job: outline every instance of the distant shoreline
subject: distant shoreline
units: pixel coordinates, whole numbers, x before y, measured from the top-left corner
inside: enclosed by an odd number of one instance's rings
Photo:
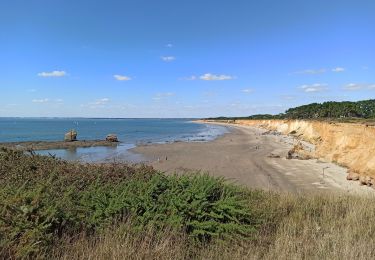
[[[289,160],[285,157],[294,144],[293,137],[273,134],[264,129],[248,126],[227,124],[225,125],[231,129],[230,133],[225,134],[209,142],[182,142],[163,144],[153,144],[140,146],[130,149],[131,152],[144,156],[150,165],[156,169],[170,174],[179,173],[187,173],[196,171],[207,172],[215,176],[223,177],[241,185],[257,189],[284,191],[295,193],[306,192],[343,192],[355,194],[373,194],[373,189],[360,187],[358,183],[346,181],[347,169],[332,163],[320,161],[315,159],[305,160]],[[219,122],[206,122],[202,121],[199,123],[210,124],[225,124]],[[324,176],[321,175],[324,168],[325,170]]]

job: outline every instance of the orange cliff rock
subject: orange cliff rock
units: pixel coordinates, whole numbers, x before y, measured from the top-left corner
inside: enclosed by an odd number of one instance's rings
[[[350,173],[355,173],[372,180],[367,185],[372,185],[375,178],[375,128],[364,124],[338,123],[317,121],[293,120],[235,120],[236,124],[253,126],[267,129],[277,131],[283,134],[292,134],[301,140],[309,142],[315,145],[315,151],[312,155],[316,158],[320,158],[326,161],[333,162],[348,168]]]

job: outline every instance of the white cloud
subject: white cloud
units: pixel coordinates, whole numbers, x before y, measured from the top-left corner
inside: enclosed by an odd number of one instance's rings
[[[339,67],[335,67],[337,68],[333,68],[332,71],[333,72],[344,72],[345,70],[345,68]]]
[[[67,75],[68,74],[64,71],[59,71],[55,70],[57,71],[47,72],[41,72],[37,74],[40,77],[62,77]]]
[[[62,99],[56,99],[55,102],[58,103],[63,103],[65,101]]]
[[[168,48],[172,48],[173,46],[173,44],[169,43],[170,44],[166,44],[167,49]]]
[[[159,101],[163,99],[165,99],[171,97],[175,95],[175,93],[170,92],[166,92],[164,93],[157,93],[152,99],[155,101]]]
[[[234,77],[229,75],[216,75],[208,73],[205,74],[201,76],[200,77],[201,80],[212,81],[213,81],[220,80],[218,81],[225,80],[230,80],[234,79]]]
[[[189,81],[196,80],[199,78],[196,76],[192,75],[192,76],[181,78],[179,79],[182,80],[188,80]]]
[[[304,92],[308,93],[319,92],[325,91],[329,88],[327,88],[327,84],[323,84],[317,83],[316,84],[308,85],[304,85],[300,87]]]
[[[97,105],[103,105],[107,104],[110,100],[109,98],[101,98],[103,99],[99,99],[92,103],[90,104]]]
[[[162,56],[161,59],[166,62],[171,62],[175,60],[176,58],[173,56]]]
[[[37,91],[36,89],[28,89],[27,92],[29,92],[33,93]]]
[[[292,74],[311,74],[309,75],[322,74],[327,72],[330,70],[324,69],[326,68],[323,68],[319,69],[308,69],[300,71],[293,72]],[[342,67],[338,67],[331,69],[332,72],[336,72],[336,73],[340,72],[344,72],[346,69]]]
[[[351,84],[347,84],[344,88],[346,90],[354,91],[357,90],[363,89],[363,85],[362,84],[350,83]]]
[[[342,89],[350,91],[367,90],[371,90],[375,89],[375,84],[369,84],[355,83],[351,83],[344,86],[344,88]]]
[[[110,101],[110,99],[108,98],[101,98],[87,104],[81,104],[81,107],[87,107],[91,109],[102,108],[104,108]]]
[[[244,93],[249,94],[254,92],[254,90],[250,88],[246,88],[248,89],[242,89],[241,91]]]
[[[210,73],[206,73],[206,74],[199,76],[200,77],[193,75],[188,77],[180,78],[180,80],[190,80],[188,81],[195,80],[199,80],[197,79],[208,81],[215,81],[228,80],[232,80],[236,78],[236,77],[228,75],[223,75],[225,74],[219,75],[212,74]]]
[[[45,99],[33,99],[32,102],[35,103],[45,103],[49,102],[49,99],[47,98],[43,98]]]
[[[131,80],[131,77],[122,75],[116,75],[118,74],[112,76],[114,77],[114,78],[119,81],[127,81]]]
[[[310,69],[299,71],[297,71],[291,74],[321,74],[327,72],[327,70],[323,68],[321,69]]]

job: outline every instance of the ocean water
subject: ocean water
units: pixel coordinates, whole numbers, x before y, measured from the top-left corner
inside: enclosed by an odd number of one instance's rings
[[[78,133],[78,140],[90,140],[105,139],[106,135],[112,133],[117,135],[121,143],[116,147],[102,147],[80,148],[69,150],[64,149],[39,151],[38,152],[46,155],[50,154],[68,160],[78,160],[90,162],[105,161],[109,160],[139,162],[145,159],[138,155],[132,153],[128,150],[140,144],[163,143],[180,141],[191,142],[199,142],[210,141],[227,132],[227,128],[222,126],[201,124],[192,122],[190,119],[94,119],[72,118],[0,118],[0,142],[42,141],[54,141],[63,140],[64,134],[71,129],[75,129]]]

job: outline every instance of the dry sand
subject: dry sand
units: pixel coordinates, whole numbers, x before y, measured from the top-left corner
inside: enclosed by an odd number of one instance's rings
[[[158,144],[139,146],[130,151],[142,154],[154,168],[169,173],[184,173],[193,170],[197,170],[217,176],[222,176],[238,184],[253,188],[297,193],[302,192],[316,192],[331,191],[355,194],[374,194],[374,189],[358,185],[358,182],[351,182],[346,180],[347,169],[331,163],[320,162],[319,160],[286,160],[286,155],[293,145],[293,137],[283,135],[265,134],[265,130],[246,126],[230,126],[231,132],[210,142],[190,143],[181,142],[166,144]],[[271,158],[271,154],[275,157],[280,156],[280,158]]]

